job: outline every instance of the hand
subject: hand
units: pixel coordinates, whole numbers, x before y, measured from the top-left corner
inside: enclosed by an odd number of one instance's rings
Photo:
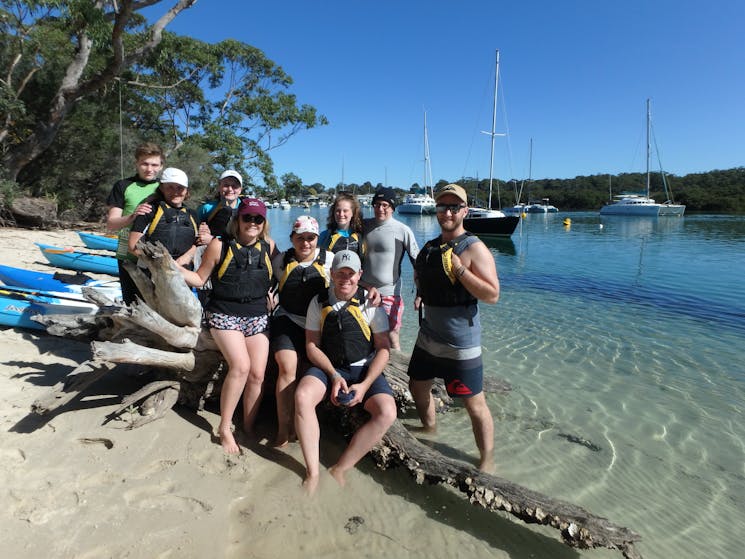
[[[152,211],[152,207],[149,203],[143,202],[136,207],[132,215],[145,215],[151,212]]]
[[[214,237],[213,237],[209,228],[206,222],[201,222],[198,229],[197,245],[204,245],[209,244]]]
[[[416,296],[414,302],[414,309],[418,311],[422,303],[422,299],[420,296]]]
[[[451,254],[451,260],[453,272],[459,269],[462,264],[460,257],[453,252]]]
[[[341,375],[337,373],[333,377],[330,395],[331,400],[334,405],[339,406],[341,405],[337,399],[337,395],[341,389],[342,392],[348,392],[349,390],[345,379]],[[352,405],[350,401],[350,403],[346,405]]]
[[[382,301],[382,297],[376,287],[371,287],[368,291],[367,297],[373,307],[379,307]]]

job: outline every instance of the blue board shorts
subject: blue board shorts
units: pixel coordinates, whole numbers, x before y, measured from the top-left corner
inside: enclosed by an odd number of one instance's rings
[[[335,368],[338,373],[344,378],[348,386],[359,382],[364,379],[368,368],[368,364],[363,366],[350,366],[349,369]],[[373,382],[363,398],[363,402],[375,395],[380,394],[387,394],[393,397],[393,391],[382,373]],[[301,377],[312,376],[319,379],[326,387],[326,391],[328,396],[331,384],[327,374],[318,367],[313,366],[303,373]]]
[[[443,378],[448,395],[455,398],[468,398],[483,392],[483,365],[481,356],[463,360],[451,359],[435,356],[415,345],[408,368],[408,375],[411,379],[419,381],[432,380],[436,378]]]

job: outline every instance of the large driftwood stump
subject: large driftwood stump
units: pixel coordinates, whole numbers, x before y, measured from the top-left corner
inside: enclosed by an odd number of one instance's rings
[[[201,306],[178,272],[174,262],[162,245],[142,245],[151,276],[134,269],[133,275],[145,300],[126,308],[102,307],[98,314],[90,317],[45,317],[41,319],[49,332],[57,335],[100,340],[92,344],[93,359],[82,364],[62,383],[54,387],[51,394],[34,403],[33,410],[41,414],[60,409],[118,363],[145,364],[158,370],[160,378],[125,398],[108,419],[129,413],[129,428],[134,428],[162,417],[177,402],[201,409],[206,399],[217,396],[226,367],[208,332],[200,330]],[[575,505],[546,496],[498,477],[480,472],[470,464],[448,457],[420,442],[397,420],[371,455],[382,469],[397,466],[404,466],[418,483],[443,483],[456,488],[473,504],[491,511],[504,511],[525,522],[551,526],[559,531],[564,542],[573,547],[586,548],[604,547],[621,551],[626,558],[640,558],[633,544],[641,537],[627,528],[618,526]],[[393,389],[399,410],[409,410],[413,404],[408,388],[407,366],[409,356],[394,351],[385,373]],[[367,419],[360,405],[350,409],[327,406],[337,417],[345,436],[351,436],[357,427]],[[433,391],[438,408],[445,411],[451,404],[442,384],[435,384]],[[485,392],[509,392],[510,386],[503,382],[485,379]]]

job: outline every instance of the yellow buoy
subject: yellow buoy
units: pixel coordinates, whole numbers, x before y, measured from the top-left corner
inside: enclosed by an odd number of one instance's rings
[[[570,226],[571,224],[571,220],[570,218],[566,218],[563,220],[563,224],[566,226]]]

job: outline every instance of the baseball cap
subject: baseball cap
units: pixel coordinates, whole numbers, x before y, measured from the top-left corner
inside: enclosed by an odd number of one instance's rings
[[[435,201],[439,200],[443,196],[447,194],[451,194],[455,196],[460,199],[464,203],[468,204],[468,199],[466,191],[460,186],[456,184],[448,184],[437,191],[435,195]]]
[[[359,272],[361,268],[361,264],[359,256],[355,252],[345,249],[335,254],[332,264],[332,271],[336,271],[343,268],[347,268],[351,269],[355,272]]]
[[[395,208],[396,199],[396,195],[394,189],[389,187],[381,187],[376,190],[372,199],[372,204],[375,204],[376,202],[383,201],[388,203]]]
[[[188,182],[188,178],[185,172],[179,169],[170,167],[163,170],[160,179],[160,183],[175,183],[180,185],[186,188],[189,186]]]
[[[259,215],[266,218],[266,207],[264,203],[260,200],[256,198],[244,198],[241,202],[238,211],[238,215]]]
[[[240,174],[236,171],[234,170],[226,170],[220,175],[219,180],[220,181],[221,181],[226,178],[231,177],[236,179],[241,187],[242,187],[242,178]]]
[[[308,232],[318,235],[319,233],[319,226],[317,220],[311,216],[307,215],[301,215],[295,220],[293,227],[292,232],[296,234],[300,234]]]

